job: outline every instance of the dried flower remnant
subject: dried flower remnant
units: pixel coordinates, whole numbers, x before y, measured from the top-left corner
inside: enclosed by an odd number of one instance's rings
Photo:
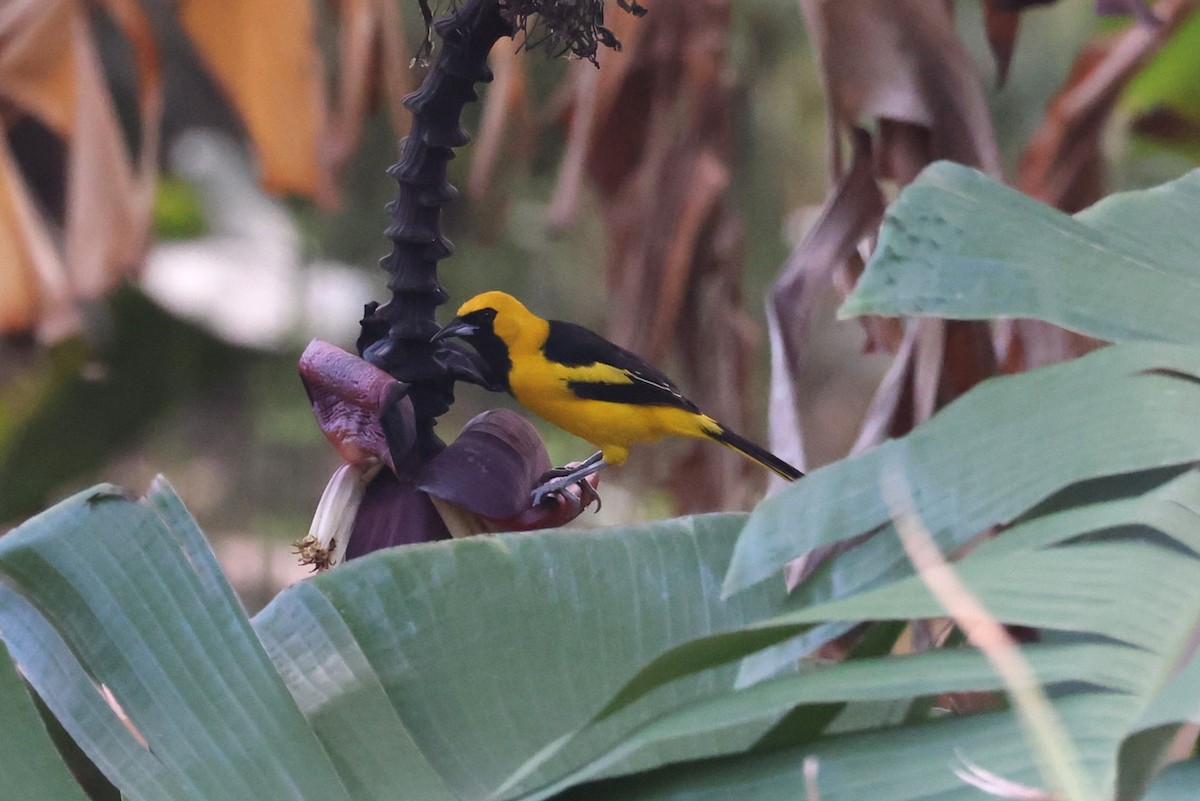
[[[344,561],[358,512],[368,487],[383,466],[380,461],[368,466],[348,463],[343,465],[334,472],[318,504],[308,535],[294,545],[301,565],[310,566],[314,572],[319,572]]]
[[[554,57],[568,55],[587,60],[598,66],[596,55],[600,46],[621,50],[621,44],[611,29],[604,25],[605,0],[579,0],[570,3],[553,0],[519,0],[509,5],[515,25],[523,34],[522,49],[544,48]],[[633,0],[617,0],[618,8],[640,18],[647,13],[647,9]]]

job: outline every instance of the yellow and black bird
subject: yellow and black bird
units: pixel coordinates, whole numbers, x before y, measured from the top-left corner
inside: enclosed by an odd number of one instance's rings
[[[433,337],[433,341],[451,337],[461,337],[476,349],[498,383],[526,408],[555,425],[594,444],[600,450],[576,468],[534,489],[535,505],[546,495],[567,487],[606,466],[624,463],[631,445],[676,436],[716,440],[791,481],[803,476],[801,472],[775,455],[732,432],[699,410],[664,374],[634,354],[573,323],[542,319],[506,292],[490,291],[471,298],[458,309],[456,317]]]

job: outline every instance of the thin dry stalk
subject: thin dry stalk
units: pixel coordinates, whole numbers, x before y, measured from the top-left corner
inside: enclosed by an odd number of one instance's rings
[[[954,773],[963,781],[992,795],[1016,801],[1056,801],[1057,796],[1041,788],[1037,788],[1011,781],[985,769],[965,758],[960,750],[955,752],[962,765],[953,767]]]
[[[1081,769],[1078,752],[1028,662],[1006,630],[972,593],[947,563],[915,509],[909,485],[899,465],[892,465],[882,476],[881,490],[903,547],[922,581],[968,638],[985,656],[1004,682],[1046,784],[1055,789],[1054,796],[1069,801],[1091,801],[1100,798]]]
[[[820,763],[817,757],[813,756],[807,756],[803,762],[803,769],[805,785],[805,801],[821,801],[821,798],[817,782],[819,774]]]

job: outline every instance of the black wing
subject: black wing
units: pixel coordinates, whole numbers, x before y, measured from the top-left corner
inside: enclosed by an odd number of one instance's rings
[[[612,343],[586,328],[570,323],[551,320],[548,336],[542,347],[543,354],[549,360],[570,367],[585,367],[598,364],[608,365],[627,374],[632,383],[616,383],[601,381],[570,381],[567,386],[580,398],[636,405],[675,407],[698,413],[698,408],[682,394],[668,377],[635,354]]]

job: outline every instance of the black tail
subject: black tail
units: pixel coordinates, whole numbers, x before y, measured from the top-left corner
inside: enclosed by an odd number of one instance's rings
[[[727,429],[718,426],[714,428],[705,428],[705,432],[708,436],[771,470],[786,480],[793,481],[800,478],[805,474],[765,449]]]

